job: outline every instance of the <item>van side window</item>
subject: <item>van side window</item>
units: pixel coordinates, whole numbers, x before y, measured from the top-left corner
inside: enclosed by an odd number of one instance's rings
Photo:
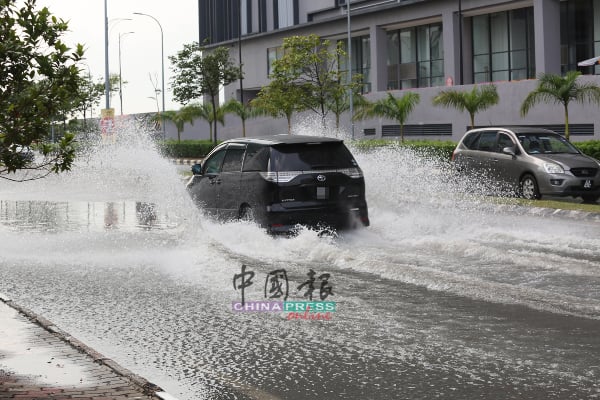
[[[270,154],[270,148],[265,146],[260,145],[251,143],[247,145],[245,160],[244,159],[243,171],[246,172],[254,171],[261,172],[266,172]]]
[[[230,144],[227,149],[224,159],[222,168],[222,172],[241,172],[243,159],[245,150],[245,145],[232,145]]]
[[[225,154],[225,148],[212,154],[210,158],[204,163],[203,169],[205,174],[211,174],[219,173],[221,169],[221,165]]]

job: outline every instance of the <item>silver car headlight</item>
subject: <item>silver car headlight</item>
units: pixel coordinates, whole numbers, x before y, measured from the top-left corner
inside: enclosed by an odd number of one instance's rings
[[[564,173],[564,169],[559,165],[554,163],[544,163],[543,165],[546,172],[550,174],[562,174]]]

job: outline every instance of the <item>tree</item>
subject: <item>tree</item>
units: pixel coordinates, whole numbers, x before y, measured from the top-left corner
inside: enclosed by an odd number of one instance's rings
[[[399,98],[394,97],[391,93],[388,92],[386,97],[368,105],[364,108],[362,112],[357,114],[358,118],[375,117],[382,117],[395,120],[400,124],[400,132],[401,142],[404,142],[404,125],[409,115],[414,109],[416,105],[420,102],[420,98],[419,94],[412,92],[408,92]]]
[[[355,110],[363,108],[368,105],[368,101],[360,92],[363,84],[361,74],[357,74],[352,77],[353,79],[351,83],[345,85],[341,83],[338,87],[331,91],[327,104],[327,108],[335,115],[335,122],[336,130],[339,130],[340,118],[343,113],[350,110],[350,90],[352,90],[352,99],[353,109]]]
[[[222,106],[223,112],[236,114],[241,119],[242,123],[242,136],[245,137],[246,133],[245,123],[247,119],[256,117],[261,114],[257,109],[244,104],[234,99],[231,99]]]
[[[209,52],[200,47],[198,43],[185,44],[183,50],[179,51],[176,56],[169,56],[170,61],[173,65],[174,75],[171,84],[175,100],[185,104],[193,100],[200,100],[205,94],[210,97],[213,115],[212,120],[214,124],[214,142],[217,142],[217,130],[218,112],[217,102],[220,86],[229,84],[240,78],[242,74],[239,67],[230,60],[228,47],[217,47]]]
[[[159,122],[164,123],[163,121],[168,121],[172,122],[175,126],[177,131],[177,139],[179,143],[181,140],[181,133],[183,130],[186,122],[192,122],[187,119],[185,114],[181,112],[181,110],[177,111],[173,110],[168,110],[162,113],[158,113],[153,117],[155,122]]]
[[[563,104],[565,119],[565,136],[568,141],[570,139],[569,128],[569,115],[568,108],[571,101],[583,104],[589,101],[600,105],[600,87],[593,83],[581,83],[577,82],[578,78],[581,73],[578,71],[570,71],[563,77],[559,75],[543,73],[539,75],[537,88],[528,94],[521,106],[521,115],[525,116],[531,108],[540,102],[559,104]]]
[[[297,86],[293,84],[278,80],[273,80],[266,86],[261,89],[256,98],[251,101],[251,106],[260,114],[273,116],[273,118],[286,117],[288,129],[288,134],[291,134],[291,121],[294,112],[301,111],[305,109],[304,103],[302,99],[307,95],[302,87]]]
[[[211,103],[199,104],[195,103],[188,106],[188,114],[194,118],[199,118],[204,120],[208,122],[210,131],[209,136],[210,140],[216,143],[216,132],[214,137],[213,135],[213,124],[215,127],[217,122],[224,126],[225,120],[224,121],[225,113],[223,107],[218,107],[215,111]]]
[[[0,0],[0,178],[21,181],[41,178],[53,172],[69,170],[74,159],[73,135],[69,134],[65,135],[56,146],[42,143],[47,136],[53,118],[70,112],[74,107],[72,99],[77,95],[80,71],[75,64],[83,57],[83,46],[77,45],[75,49],[69,48],[62,40],[62,36],[68,29],[67,23],[51,15],[47,8],[36,10],[36,0]],[[44,157],[43,161],[29,161],[20,154],[18,150],[31,145],[38,142]],[[10,174],[19,170],[29,170],[32,174],[20,178]]]
[[[79,112],[82,113],[84,121],[84,126],[86,126],[87,111],[93,109],[93,106],[98,104],[104,93],[104,84],[101,80],[96,82],[92,80],[91,76],[85,75],[81,75],[79,78],[78,91],[76,96],[74,99],[74,109]]]
[[[479,88],[476,84],[471,91],[460,91],[452,89],[441,91],[433,100],[433,105],[455,108],[460,111],[467,111],[470,116],[471,129],[473,129],[475,124],[474,122],[475,116],[478,112],[485,110],[498,103],[499,98],[495,84],[489,84]]]
[[[303,103],[300,108],[309,109],[320,115],[323,127],[332,102],[332,98],[339,95],[339,91],[344,88],[344,72],[338,68],[338,60],[343,59],[346,54],[343,48],[343,43],[339,42],[332,52],[330,49],[330,40],[321,40],[315,33],[307,36],[292,36],[284,39],[283,47],[284,55],[273,63],[273,72],[270,77],[272,81],[279,82],[278,85],[294,85],[301,88],[299,100]]]

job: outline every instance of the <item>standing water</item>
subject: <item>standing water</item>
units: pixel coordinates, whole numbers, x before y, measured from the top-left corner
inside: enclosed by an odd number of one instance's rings
[[[494,189],[453,175],[446,164],[396,147],[363,152],[352,149],[365,174],[371,227],[324,238],[306,228],[293,238],[275,238],[248,222],[218,223],[204,217],[191,201],[177,168],[161,157],[143,135],[131,129],[123,140],[80,156],[71,173],[25,183],[0,182],[0,291],[49,319],[105,355],[158,384],[180,399],[212,398],[317,399],[324,398],[369,399],[565,399],[600,398],[600,221],[585,219],[564,219],[522,208],[494,206],[484,195]],[[309,272],[328,273],[336,308],[331,320],[290,320],[285,312],[235,312],[231,306],[242,294],[231,284],[244,265],[256,275],[245,291],[246,300],[265,300],[265,279],[272,270],[286,270],[291,301],[302,301]]]

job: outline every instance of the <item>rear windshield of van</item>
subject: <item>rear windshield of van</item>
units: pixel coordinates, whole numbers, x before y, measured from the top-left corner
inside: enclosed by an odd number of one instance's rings
[[[342,142],[326,142],[310,144],[312,143],[292,144],[273,146],[271,150],[270,171],[303,171],[354,168],[357,166],[356,162],[350,152]]]

